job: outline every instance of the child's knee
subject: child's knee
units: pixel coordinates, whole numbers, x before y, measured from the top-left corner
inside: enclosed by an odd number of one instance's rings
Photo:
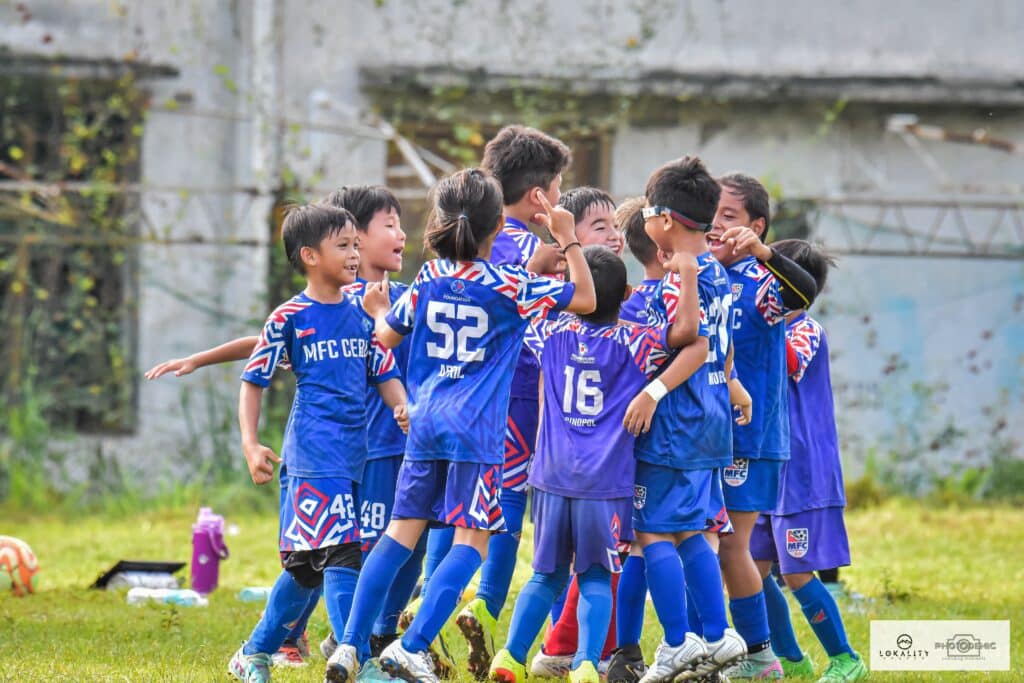
[[[814,577],[813,573],[809,572],[804,573],[783,574],[783,578],[787,586],[793,591],[799,590],[812,580]]]

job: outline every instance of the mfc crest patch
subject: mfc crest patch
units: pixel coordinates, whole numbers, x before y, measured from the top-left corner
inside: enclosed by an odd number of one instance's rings
[[[809,547],[809,530],[806,528],[793,528],[786,530],[786,548],[789,555],[794,558],[802,558],[807,554]]]
[[[734,460],[732,464],[724,468],[722,472],[723,479],[726,484],[733,487],[738,487],[745,483],[748,477],[748,460],[743,458],[739,458]]]
[[[738,301],[742,293],[743,287],[743,283],[731,283],[731,289],[733,297],[733,301]]]
[[[647,490],[645,486],[635,485],[634,490],[634,508],[639,510],[645,507],[647,494]]]

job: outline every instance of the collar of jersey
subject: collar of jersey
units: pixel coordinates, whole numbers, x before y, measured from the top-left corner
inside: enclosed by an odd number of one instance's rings
[[[515,218],[506,216],[505,219],[504,227],[507,228],[511,227],[523,230],[528,230],[528,226],[524,223]]]

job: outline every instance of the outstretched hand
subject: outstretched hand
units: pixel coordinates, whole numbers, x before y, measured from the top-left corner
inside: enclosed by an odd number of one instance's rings
[[[177,378],[192,373],[199,367],[191,357],[186,357],[162,362],[147,371],[144,375],[147,380],[154,380],[172,371]]]

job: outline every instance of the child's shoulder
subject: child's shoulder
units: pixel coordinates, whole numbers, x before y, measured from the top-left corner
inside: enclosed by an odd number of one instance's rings
[[[303,293],[299,293],[279,305],[272,311],[268,317],[268,322],[279,324],[283,324],[287,322],[297,314],[310,308],[315,302]]]
[[[730,275],[734,277],[738,276],[750,279],[756,281],[760,281],[772,276],[771,271],[762,263],[752,256],[750,256],[731,265],[728,270]]]

